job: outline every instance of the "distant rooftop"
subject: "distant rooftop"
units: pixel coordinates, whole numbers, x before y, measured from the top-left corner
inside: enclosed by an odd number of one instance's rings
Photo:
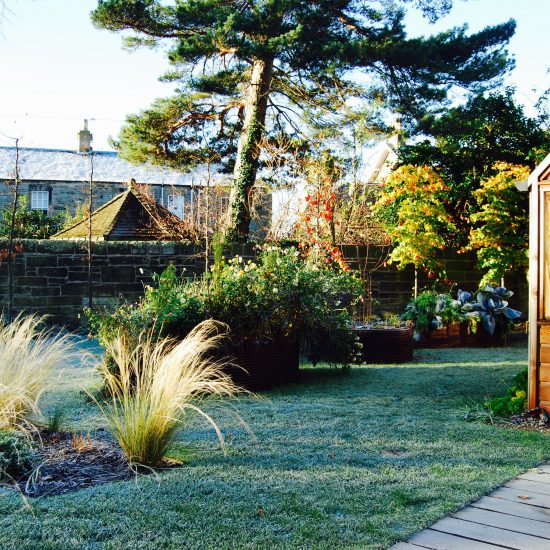
[[[93,156],[94,182],[104,182],[123,183],[128,181],[132,178],[141,184],[163,184],[169,186],[197,186],[205,184],[206,169],[199,167],[187,173],[150,165],[134,165],[118,156],[116,152],[94,151]],[[81,182],[89,180],[90,172],[90,154],[86,152],[39,148],[23,148],[19,149],[20,164],[20,179],[30,181],[70,181]],[[0,179],[12,179],[14,168],[16,151],[14,147],[8,147],[2,146],[0,150]],[[215,183],[225,180],[227,176],[215,173],[213,177]]]
[[[93,212],[91,216],[91,236],[93,241],[104,240],[181,240],[192,236],[189,225],[159,204],[152,198],[138,191],[131,186],[128,190],[116,196]],[[83,240],[88,237],[89,216],[68,228],[60,231],[49,238],[56,240],[70,239]]]

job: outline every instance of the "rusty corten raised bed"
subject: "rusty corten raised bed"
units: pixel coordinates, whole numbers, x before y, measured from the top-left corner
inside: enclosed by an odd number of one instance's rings
[[[228,367],[227,371],[237,385],[252,391],[266,390],[298,380],[299,371],[299,347],[297,342],[288,340],[265,340],[245,342],[235,347],[231,352],[238,367]]]
[[[470,328],[469,323],[466,322],[462,323],[458,323],[439,329],[420,334],[420,339],[414,343],[416,348],[442,348],[465,347],[499,347],[505,345],[506,340],[501,332],[496,332],[492,335],[488,334],[481,326],[477,326],[477,330],[474,334]]]
[[[440,329],[432,330],[420,333],[419,339],[415,341],[415,348],[444,348],[461,347],[465,345],[464,341],[465,337],[465,329],[461,324],[457,323],[452,325],[446,326]]]
[[[366,363],[401,363],[413,361],[413,336],[411,328],[390,327],[384,328],[355,328],[354,332],[358,337],[363,346],[362,351],[362,361]]]

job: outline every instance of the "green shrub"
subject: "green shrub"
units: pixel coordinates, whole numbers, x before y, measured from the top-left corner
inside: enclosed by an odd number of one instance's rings
[[[404,321],[413,321],[415,325],[415,329],[420,332],[426,332],[430,330],[441,328],[457,322],[460,322],[466,318],[459,310],[461,303],[453,299],[450,293],[439,293],[434,290],[427,290],[418,294],[417,298],[411,300],[407,305],[404,312],[401,317]]]
[[[28,208],[28,199],[21,195],[15,217],[14,236],[17,239],[46,239],[62,229],[66,220],[66,215],[63,213],[55,215],[49,215],[40,210],[32,210]],[[10,233],[12,212],[12,206],[6,205],[0,211],[0,237],[8,237]]]
[[[17,477],[30,471],[34,468],[36,461],[36,457],[31,440],[27,437],[15,431],[0,429],[0,480],[8,476]]]
[[[244,342],[287,338],[300,340],[303,351],[310,353],[316,358],[334,362],[347,362],[353,349],[354,340],[351,330],[350,306],[359,298],[362,287],[360,281],[352,275],[332,266],[322,267],[303,257],[297,249],[268,246],[261,250],[256,261],[245,261],[240,257],[216,262],[211,272],[198,280],[190,282],[178,280],[175,269],[172,265],[156,278],[156,286],[147,288],[144,296],[137,305],[121,305],[113,314],[106,312],[88,312],[92,326],[104,346],[122,334],[132,346],[143,329],[151,329],[156,336],[183,337],[202,320],[214,319],[230,326],[232,341],[236,346]]]
[[[503,396],[492,398],[484,403],[484,407],[497,416],[508,417],[514,414],[520,413],[525,409],[527,394],[528,370],[526,367],[516,375],[512,385]]]

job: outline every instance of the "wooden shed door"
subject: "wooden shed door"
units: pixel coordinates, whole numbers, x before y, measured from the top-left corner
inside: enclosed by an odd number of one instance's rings
[[[539,189],[539,279],[538,283],[539,293],[538,322],[537,377],[537,405],[550,411],[550,185],[541,185]]]

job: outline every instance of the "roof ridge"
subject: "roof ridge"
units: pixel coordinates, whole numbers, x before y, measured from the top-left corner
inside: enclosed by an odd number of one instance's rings
[[[117,196],[117,197],[121,199],[121,203],[117,211],[113,217],[111,224],[108,227],[105,233],[106,236],[113,230],[124,207],[130,195],[136,196],[131,188],[128,188],[126,191]],[[95,211],[96,213],[99,209]]]
[[[22,146],[17,148],[13,146],[0,146],[0,150],[14,150],[18,149],[22,151],[53,152],[77,154],[83,156],[88,156],[91,154],[88,152],[83,152],[73,149],[60,149],[54,148],[32,147],[26,147]],[[110,155],[119,157],[117,151],[98,151],[92,150],[92,154],[103,155]]]

